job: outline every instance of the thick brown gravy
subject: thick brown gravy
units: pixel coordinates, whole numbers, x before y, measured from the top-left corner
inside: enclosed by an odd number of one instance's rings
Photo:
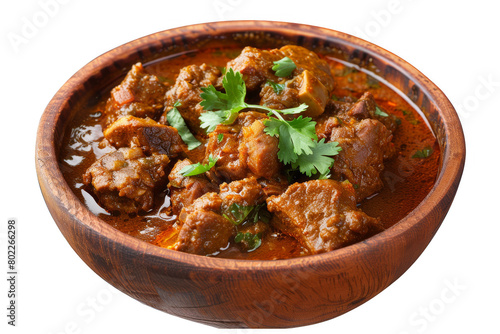
[[[345,65],[332,58],[325,57],[334,72],[336,87],[333,95],[338,97],[349,96],[359,98],[363,92],[370,91],[383,109],[399,118],[399,124],[393,140],[397,151],[396,157],[386,162],[383,176],[384,188],[378,193],[365,200],[358,206],[371,217],[380,217],[385,227],[389,228],[411,212],[425,197],[434,185],[438,171],[440,152],[436,139],[419,111],[413,107],[397,92],[368,74]],[[157,197],[154,209],[149,213],[128,215],[112,215],[102,208],[85,188],[82,181],[82,174],[96,159],[107,153],[107,149],[99,149],[99,143],[103,138],[101,119],[102,112],[105,102],[109,95],[108,91],[102,93],[103,99],[91,103],[77,112],[71,124],[71,130],[64,136],[60,158],[60,167],[67,182],[78,198],[97,216],[118,230],[145,241],[164,247],[171,245],[175,241],[176,231],[174,227],[177,217],[170,215],[169,204],[169,195],[165,192]],[[172,85],[180,69],[189,64],[207,64],[224,67],[228,60],[239,55],[240,49],[230,48],[221,48],[186,54],[145,64],[148,72],[156,75],[163,81]],[[260,259],[278,259],[308,255],[306,251],[291,237],[275,232],[266,235],[260,247],[252,252],[242,252],[231,243],[228,248],[220,252],[217,256],[229,258]],[[423,149],[433,150],[427,158],[418,157],[418,152]]]

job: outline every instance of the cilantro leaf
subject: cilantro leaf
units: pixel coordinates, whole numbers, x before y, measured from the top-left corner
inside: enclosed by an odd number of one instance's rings
[[[245,233],[241,232],[238,232],[234,239],[235,243],[239,243],[243,242],[247,244],[248,248],[248,252],[250,252],[260,247],[261,243],[261,238],[260,233],[254,234],[249,232]]]
[[[427,158],[433,153],[433,149],[429,146],[426,146],[425,148],[421,150],[417,150],[415,154],[411,157],[414,158]]]
[[[337,155],[341,150],[341,148],[337,142],[331,142],[325,143],[325,139],[323,137],[312,149],[312,154],[303,154],[299,155],[297,160],[291,164],[293,169],[299,169],[301,173],[305,174],[310,177],[318,172],[320,173],[322,178],[326,178],[329,171],[334,162],[333,156]]]
[[[274,81],[267,80],[266,84],[267,86],[271,86],[274,92],[279,95],[284,89],[285,88],[285,84],[281,84],[273,82]]]
[[[172,127],[176,128],[181,138],[187,145],[189,151],[197,147],[202,144],[193,136],[186,124],[177,107],[181,105],[178,100],[174,105],[172,109],[167,113],[167,121]]]
[[[199,96],[204,100],[199,103],[206,110],[224,110],[228,109],[228,103],[225,94],[217,91],[213,85],[208,85],[210,86],[201,88],[202,92]]]
[[[244,222],[249,214],[254,210],[255,206],[246,206],[240,205],[236,203],[232,203],[223,215],[228,220],[235,225],[238,225]]]
[[[299,117],[290,121],[272,117],[264,121],[265,128],[264,131],[269,135],[278,137],[278,149],[279,147],[278,157],[283,163],[287,164],[295,162],[300,154],[311,154],[315,143],[313,140],[318,140],[315,131],[315,122],[309,117],[304,118],[300,115]]]
[[[270,219],[270,214],[267,210],[266,203],[262,203],[258,205],[252,206],[246,206],[233,203],[227,208],[223,214],[223,216],[235,225],[239,225],[244,222],[252,222],[254,223],[260,220],[267,223]]]
[[[376,105],[375,114],[376,115],[378,115],[384,117],[388,117],[389,115],[383,111],[377,106]]]
[[[281,60],[273,62],[275,64],[272,68],[273,71],[275,71],[276,76],[281,77],[286,77],[290,75],[296,68],[296,64],[289,57],[285,57],[281,59]]]
[[[246,95],[246,86],[244,81],[240,72],[234,72],[231,67],[224,76],[223,79],[222,84],[226,92],[225,96],[226,96],[228,103],[228,107],[230,107],[226,109],[231,109],[239,107],[244,107],[245,105],[244,99]]]
[[[207,111],[201,114],[199,118],[201,122],[199,127],[206,129],[206,132],[209,133],[214,131],[216,127],[227,119],[227,114],[228,114],[226,110],[219,110],[217,111]]]
[[[308,108],[308,105],[304,103],[302,103],[302,104],[296,107],[279,110],[275,110],[282,114],[286,115],[293,114],[298,114],[304,111]]]
[[[218,157],[213,157],[210,153],[209,158],[209,162],[206,164],[197,163],[186,166],[180,170],[180,174],[183,176],[191,176],[198,175],[204,173],[208,171],[213,167],[214,167],[218,159]]]

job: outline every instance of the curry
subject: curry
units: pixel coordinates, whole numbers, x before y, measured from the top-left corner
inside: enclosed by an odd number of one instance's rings
[[[328,252],[363,240],[392,226],[414,209],[432,188],[438,171],[440,151],[435,138],[424,118],[407,100],[374,75],[325,55],[320,55],[298,46],[287,45],[279,49],[236,48],[228,47],[214,48],[144,64],[135,64],[121,81],[78,113],[63,141],[60,165],[66,180],[74,192],[94,214],[119,230],[157,246],[194,254],[229,258],[274,260]]]

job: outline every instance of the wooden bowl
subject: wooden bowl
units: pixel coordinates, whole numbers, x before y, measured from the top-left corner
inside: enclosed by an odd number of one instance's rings
[[[425,249],[442,222],[453,200],[462,174],[465,158],[465,144],[460,122],[452,105],[438,87],[408,63],[380,47],[346,34],[318,27],[280,22],[237,21],[201,24],[178,28],[146,36],[105,53],[89,63],[68,80],[52,99],[41,118],[36,142],[36,164],[39,183],[48,208],[62,233],[76,252],[99,276],[124,293],[152,307],[183,318],[218,327],[291,327],[312,324],[336,317],[362,304],[376,295],[402,275]],[[208,46],[215,40],[228,40],[240,45],[269,46],[278,47],[285,44],[297,44],[361,66],[384,78],[412,100],[424,113],[436,134],[441,149],[440,170],[435,186],[421,204],[397,224],[382,233],[357,244],[325,254],[276,261],[247,261],[198,256],[156,247],[120,232],[96,217],[72,193],[59,168],[58,161],[61,139],[77,108],[126,73],[131,65],[139,61],[146,63],[159,58],[200,49]]]

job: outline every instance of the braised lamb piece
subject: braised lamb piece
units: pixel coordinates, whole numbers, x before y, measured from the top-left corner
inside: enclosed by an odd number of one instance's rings
[[[216,192],[218,187],[209,181],[205,175],[185,176],[181,175],[181,170],[185,167],[191,165],[192,161],[188,159],[178,160],[172,169],[168,177],[169,181],[168,188],[170,192],[170,197],[172,212],[178,216],[182,209],[192,204],[196,199],[209,192]]]
[[[140,148],[121,148],[116,151],[106,154],[91,165],[83,176],[83,182],[87,185],[92,185],[94,192],[98,198],[100,203],[109,211],[118,211],[128,213],[137,213],[139,210],[148,211],[153,207],[155,190],[165,184],[167,175],[166,169],[170,161],[167,155],[161,154],[156,154],[146,157]]]
[[[209,174],[210,179],[216,182],[228,182],[242,179],[246,177],[253,176],[260,178],[272,179],[279,176],[281,165],[277,157],[278,147],[278,140],[264,133],[264,127],[262,120],[268,118],[264,113],[241,113],[234,125],[220,125],[210,134],[208,139],[205,157],[205,163],[210,155],[218,157],[217,163]]]
[[[356,202],[352,185],[348,183],[331,180],[315,180],[292,184],[285,193],[279,196],[272,196],[267,199],[268,210],[276,215],[272,221],[274,226],[283,232],[297,238],[312,254],[330,251],[356,242],[383,230],[382,226],[379,220],[368,216],[356,207]]]
[[[395,149],[392,140],[392,132],[376,118],[376,104],[371,93],[365,93],[356,103],[334,103],[335,109],[335,115],[318,122],[316,129],[319,138],[324,138],[328,141],[337,141],[342,149],[339,153],[333,166],[332,171],[334,178],[339,180],[346,179],[355,187],[357,203],[378,191],[384,186],[380,176],[384,168],[383,162],[394,155]],[[395,121],[391,128],[395,129]]]
[[[166,114],[176,103],[180,104],[177,108],[193,133],[203,133],[200,127],[200,122],[199,117],[203,111],[203,107],[199,104],[202,100],[200,94],[202,93],[201,88],[216,84],[221,74],[219,68],[205,64],[199,65],[190,65],[181,69],[173,87],[166,93],[166,109],[159,122],[166,124]]]
[[[120,118],[104,130],[104,136],[110,144],[117,148],[124,147],[139,147],[147,154],[158,153],[167,155],[170,157],[175,157],[180,155],[188,149],[180,137],[176,129],[172,127],[160,124],[149,118],[139,118],[132,116],[125,116]]]
[[[105,118],[104,122],[107,126],[123,116],[130,115],[143,118],[148,117],[155,119],[163,110],[167,88],[155,75],[147,74],[144,69],[141,63],[136,63],[132,68],[122,82],[111,91],[111,95],[107,102],[104,114]]]

